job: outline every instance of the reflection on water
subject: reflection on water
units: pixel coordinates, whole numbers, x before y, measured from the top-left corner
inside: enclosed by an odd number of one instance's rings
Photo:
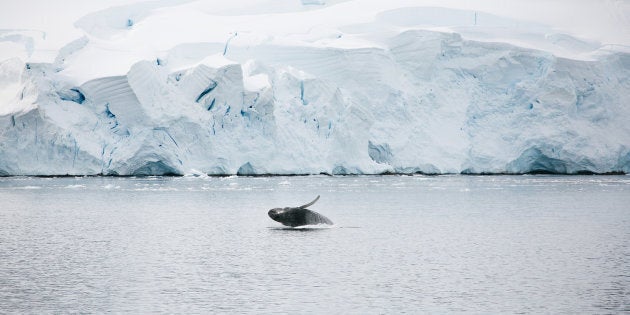
[[[630,176],[377,176],[373,177],[179,178],[0,178],[0,311],[12,313],[199,313],[203,312],[244,313],[442,313],[463,312],[486,313],[618,313],[630,311]],[[337,224],[333,226],[285,227],[267,218],[267,211],[279,205],[299,204],[318,193],[323,197],[311,208],[325,214]]]
[[[271,227],[268,229],[279,231],[287,231],[304,232],[323,231],[324,231],[330,228],[310,227]]]

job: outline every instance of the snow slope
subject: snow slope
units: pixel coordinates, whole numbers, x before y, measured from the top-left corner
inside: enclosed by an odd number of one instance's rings
[[[99,3],[72,1],[63,9],[35,1],[2,5],[0,39],[0,175],[27,175],[104,174],[119,175],[184,174],[312,174],[435,173],[630,172],[630,71],[630,5],[622,1],[581,2],[563,1],[548,2],[486,1],[298,1],[172,1],[158,0]],[[56,12],[48,22],[20,13],[28,7]]]

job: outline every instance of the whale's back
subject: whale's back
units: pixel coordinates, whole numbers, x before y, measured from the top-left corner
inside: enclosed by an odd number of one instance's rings
[[[276,218],[275,220],[285,225],[293,227],[308,225],[327,224],[332,225],[333,223],[330,219],[314,211],[302,208],[292,208],[289,210],[285,211]]]

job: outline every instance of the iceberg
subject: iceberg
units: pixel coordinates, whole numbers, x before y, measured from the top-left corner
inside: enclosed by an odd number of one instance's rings
[[[39,39],[23,34],[16,43],[26,43],[33,56],[17,55],[0,61],[0,175],[150,175],[379,174],[420,174],[630,173],[630,55],[623,45],[600,44],[597,37],[583,38],[557,33],[551,27],[506,16],[461,9],[410,6],[408,1],[377,2],[363,1],[277,1],[264,6],[237,1],[215,9],[200,1],[150,1],[97,10],[78,18],[73,28],[81,32],[77,39],[58,45],[57,55],[37,61]],[[320,25],[324,16],[331,25]],[[357,14],[347,18],[350,8]],[[235,5],[245,6],[241,14]],[[17,37],[9,37],[13,46]]]

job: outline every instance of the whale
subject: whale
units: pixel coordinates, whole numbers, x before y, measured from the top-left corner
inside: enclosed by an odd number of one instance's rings
[[[318,195],[313,201],[304,205],[297,207],[274,208],[268,211],[269,217],[275,221],[279,222],[285,226],[296,227],[307,225],[313,225],[324,224],[333,225],[332,221],[323,215],[308,209],[307,208],[319,200],[320,196]]]

